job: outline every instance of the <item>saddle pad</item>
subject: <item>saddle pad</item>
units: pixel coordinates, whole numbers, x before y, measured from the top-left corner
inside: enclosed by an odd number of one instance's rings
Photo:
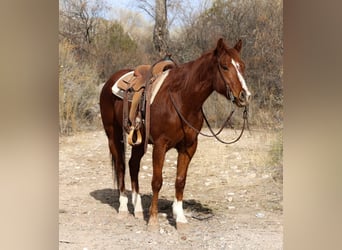
[[[169,70],[164,71],[160,76],[159,75],[153,84],[152,85],[152,89],[151,100],[151,104],[153,103],[154,99],[156,96],[166,77],[168,76]]]
[[[159,75],[153,83],[152,86],[151,100],[151,104],[152,104],[159,90],[163,83],[169,72],[169,70],[165,70],[160,76]],[[125,91],[118,87],[118,83],[124,79],[128,79],[133,77],[134,71],[130,71],[119,78],[115,83],[112,88],[112,93],[122,99],[124,98]],[[129,101],[131,101],[133,97],[129,97]]]
[[[130,71],[119,78],[115,83],[112,88],[112,93],[118,97],[122,99],[124,98],[125,90],[124,90],[118,86],[120,82],[122,82],[123,79],[125,79],[127,80],[132,78],[134,73],[134,71]],[[129,98],[129,100],[130,102],[132,98]]]

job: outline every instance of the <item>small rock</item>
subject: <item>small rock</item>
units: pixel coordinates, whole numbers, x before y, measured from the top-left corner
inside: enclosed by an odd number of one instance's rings
[[[265,216],[265,214],[261,212],[257,212],[259,213],[256,213],[256,217],[259,218],[264,218]]]

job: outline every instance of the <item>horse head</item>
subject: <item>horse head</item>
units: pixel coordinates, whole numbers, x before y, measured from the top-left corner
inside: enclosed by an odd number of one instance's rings
[[[214,84],[214,89],[218,92],[226,96],[234,102],[238,107],[243,107],[248,105],[251,97],[251,94],[246,84],[245,80],[243,76],[244,75],[245,65],[240,56],[242,46],[242,42],[240,39],[233,48],[229,48],[224,42],[222,38],[218,40],[217,45],[214,51],[214,56],[217,61],[218,69],[218,80]]]

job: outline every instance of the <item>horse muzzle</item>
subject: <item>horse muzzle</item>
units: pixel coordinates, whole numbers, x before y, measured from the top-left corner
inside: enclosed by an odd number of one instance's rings
[[[243,88],[239,94],[238,101],[241,106],[246,106],[249,104],[251,97],[251,95],[248,91],[247,93]]]

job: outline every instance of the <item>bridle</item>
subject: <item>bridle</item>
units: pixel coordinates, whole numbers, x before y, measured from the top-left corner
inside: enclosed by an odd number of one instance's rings
[[[219,61],[218,62],[218,68],[221,78],[223,81],[226,87],[226,93],[227,97],[231,100],[232,104],[234,102],[235,98],[233,94],[231,89],[230,88],[228,83],[224,77],[223,75]]]
[[[243,125],[241,131],[239,135],[236,139],[233,140],[228,142],[224,141],[217,136],[222,132],[222,131],[227,124],[229,124],[231,128],[233,126],[229,122],[232,116],[235,111],[234,100],[235,98],[226,80],[225,79],[221,70],[220,64],[218,62],[218,68],[222,79],[227,88],[226,91],[227,98],[230,99],[230,100],[233,105],[233,109],[230,113],[218,132],[215,133],[211,127],[205,114],[202,107],[201,108],[201,112],[211,134],[206,134],[195,128],[191,123],[187,121],[180,111],[175,102],[175,101],[172,96],[170,91],[168,91],[169,93],[170,98],[175,109],[181,120],[197,133],[203,135],[201,136],[210,137],[215,137],[215,139],[224,144],[231,144],[236,142],[241,138],[246,126],[247,126],[248,129],[248,106],[245,106],[245,108],[243,112]]]

